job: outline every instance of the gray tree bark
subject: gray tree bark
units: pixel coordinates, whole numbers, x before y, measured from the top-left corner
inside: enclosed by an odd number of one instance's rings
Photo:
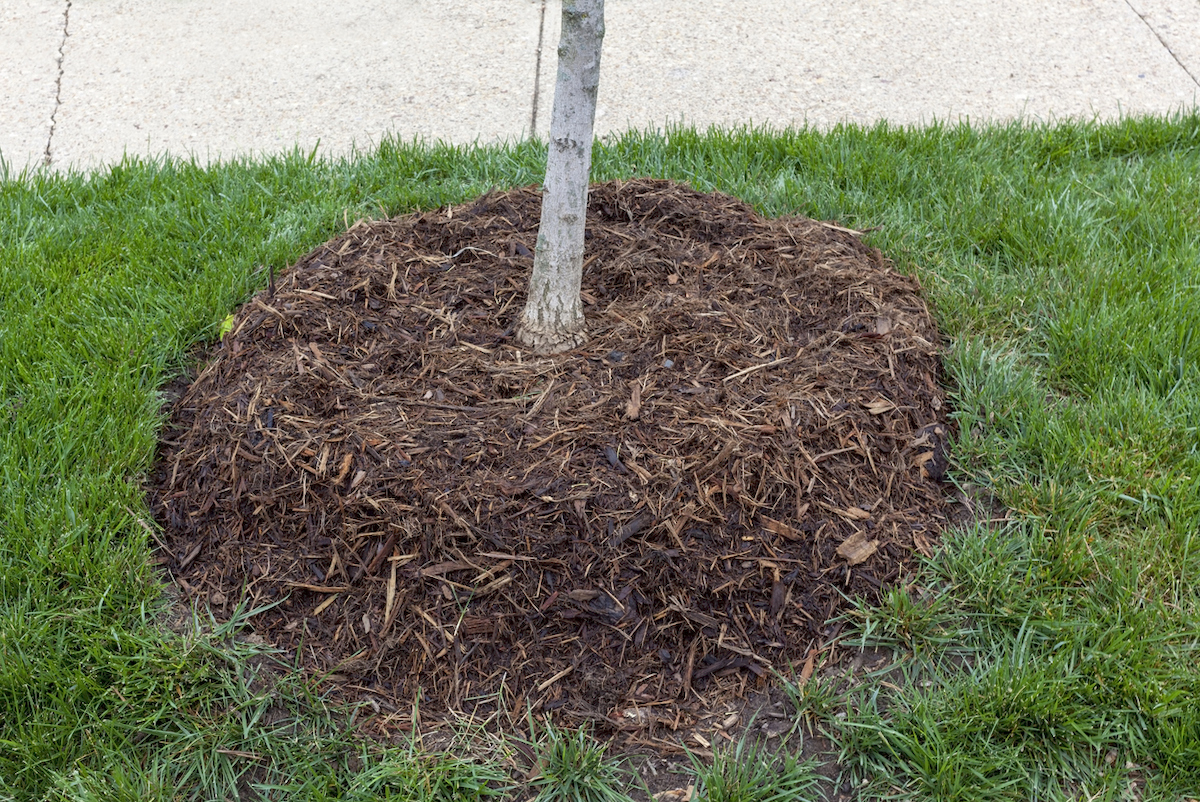
[[[538,353],[558,353],[575,347],[587,340],[580,296],[584,245],[584,233],[592,142],[604,25],[604,0],[563,0],[561,37],[540,223],[527,301],[517,333],[518,341]]]

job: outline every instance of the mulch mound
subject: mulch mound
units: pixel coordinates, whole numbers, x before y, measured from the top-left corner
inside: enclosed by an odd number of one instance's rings
[[[186,593],[229,615],[235,604],[276,605],[251,620],[260,635],[354,693],[408,707],[419,692],[423,711],[532,709],[632,726],[627,707],[655,708],[668,717],[691,698],[738,688],[797,662],[830,635],[845,594],[870,597],[903,577],[917,551],[929,552],[945,519],[945,401],[937,380],[939,337],[915,280],[897,273],[857,232],[800,217],[766,220],[737,199],[654,179],[595,185],[590,193],[583,287],[590,341],[555,358],[524,353],[514,341],[537,234],[541,199],[536,187],[491,194],[465,205],[358,225],[301,259],[237,312],[234,325],[172,408],[148,495],[164,536],[162,561]]]

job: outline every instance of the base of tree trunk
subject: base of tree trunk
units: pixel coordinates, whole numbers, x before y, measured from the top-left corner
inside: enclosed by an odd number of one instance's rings
[[[561,353],[580,346],[587,341],[586,331],[581,327],[575,330],[564,330],[555,328],[531,326],[523,323],[517,330],[516,339],[522,345],[539,354],[552,354]]]

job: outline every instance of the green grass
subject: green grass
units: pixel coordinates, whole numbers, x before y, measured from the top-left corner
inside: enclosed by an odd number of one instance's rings
[[[817,788],[820,778],[811,762],[801,761],[785,747],[775,753],[742,737],[730,747],[715,750],[711,764],[705,764],[689,753],[698,782],[698,798],[704,802],[803,802],[820,798]]]
[[[598,743],[584,730],[564,731],[551,724],[546,724],[539,734],[536,724],[531,720],[530,727],[534,741],[530,745],[535,756],[535,764],[525,779],[525,792],[537,790],[534,802],[626,802],[630,799],[621,789],[629,784],[627,775],[617,763],[607,757],[605,746]]]
[[[1133,779],[1147,799],[1200,795],[1200,730],[1197,580],[1200,569],[1200,115],[1031,125],[838,128],[828,132],[746,130],[626,135],[596,146],[594,179],[656,175],[738,195],[769,215],[795,212],[877,230],[869,240],[921,279],[947,341],[946,376],[958,425],[954,480],[1013,509],[1015,522],[957,531],[911,586],[851,615],[853,639],[895,647],[905,680],[896,692],[870,683],[835,699],[807,700],[808,723],[836,739],[850,780],[879,795],[947,799],[1119,798]],[[168,631],[139,482],[151,464],[161,419],[160,392],[233,308],[277,270],[356,220],[462,201],[490,189],[538,182],[545,152],[537,142],[466,149],[385,141],[374,151],[332,160],[305,153],[205,167],[182,161],[129,161],[92,174],[33,173],[0,177],[0,799],[273,799],[478,798],[508,786],[501,764],[371,745],[292,674],[263,676],[256,647],[235,638],[240,626],[197,622],[188,635]]]

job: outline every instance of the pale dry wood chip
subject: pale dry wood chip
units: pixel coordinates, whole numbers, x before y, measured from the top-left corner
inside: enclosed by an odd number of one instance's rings
[[[816,649],[811,648],[804,662],[797,684],[797,689],[803,689],[811,678],[814,670],[815,657],[817,653]]]
[[[331,595],[323,602],[314,609],[312,613],[313,617],[319,616],[321,612],[328,608],[338,598],[338,594],[335,593]]]
[[[630,381],[631,393],[630,399],[625,406],[625,416],[631,420],[637,420],[640,414],[641,404],[641,387],[638,381]]]
[[[507,574],[499,577],[475,592],[476,597],[483,597],[510,584],[513,580],[513,575]]]
[[[637,476],[643,485],[648,485],[654,476],[647,470],[636,464],[631,457],[627,457],[623,460],[623,464]]]
[[[475,585],[490,579],[494,576],[510,567],[514,561],[509,559],[481,573],[472,580],[470,584]]]
[[[538,692],[542,692],[544,691],[556,682],[569,674],[573,671],[574,666],[568,666],[568,667],[560,671],[548,679],[539,684],[537,687]]]
[[[452,562],[439,563],[422,569],[419,572],[422,577],[433,577],[452,572],[457,571],[465,570],[473,568],[471,564],[463,562]]]
[[[780,521],[775,520],[768,517],[762,516],[763,528],[788,540],[797,541],[801,539],[801,535],[792,527]]]
[[[350,586],[325,586],[299,582],[286,582],[287,586],[311,591],[319,593],[340,593],[348,590]]]
[[[868,541],[865,531],[859,530],[844,541],[837,549],[837,554],[848,561],[849,566],[857,565],[865,561],[877,551],[879,540]]]
[[[348,453],[344,455],[335,483],[341,483],[349,471],[353,457],[353,453]]]
[[[872,415],[877,415],[884,414],[897,408],[895,404],[885,399],[880,399],[864,404],[864,406]]]
[[[390,575],[387,587],[385,602],[385,611],[384,616],[385,624],[385,628],[392,619],[392,613],[395,597],[398,565],[397,561],[391,560]]]
[[[870,518],[870,513],[858,507],[850,507],[843,510],[838,510],[838,513],[849,520],[865,520]]]

